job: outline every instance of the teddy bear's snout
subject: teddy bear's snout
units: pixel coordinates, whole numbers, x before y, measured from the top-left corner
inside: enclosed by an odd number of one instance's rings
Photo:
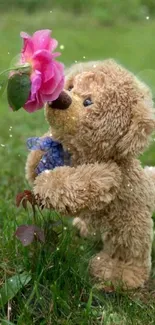
[[[56,100],[52,102],[48,102],[48,106],[54,109],[59,109],[64,110],[68,108],[69,108],[70,104],[71,106],[72,101],[71,97],[64,91],[62,91],[59,96]]]

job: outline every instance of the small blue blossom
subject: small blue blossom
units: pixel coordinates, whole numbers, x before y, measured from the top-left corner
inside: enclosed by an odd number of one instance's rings
[[[27,146],[29,150],[41,150],[45,152],[45,153],[42,157],[35,171],[37,175],[41,173],[46,170],[51,170],[57,167],[66,165],[70,165],[70,154],[66,151],[64,151],[62,144],[56,141],[55,141],[50,137],[41,138],[37,137],[32,137],[34,138],[28,138],[27,142]]]

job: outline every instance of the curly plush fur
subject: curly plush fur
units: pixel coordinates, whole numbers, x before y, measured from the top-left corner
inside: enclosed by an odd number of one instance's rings
[[[26,168],[26,175],[29,182],[34,184],[33,190],[39,201],[45,207],[55,209],[65,215],[75,216],[74,223],[84,236],[96,232],[100,233],[104,243],[102,251],[90,261],[90,272],[102,285],[106,279],[116,285],[122,283],[124,288],[136,288],[143,285],[149,277],[151,266],[151,246],[153,235],[153,225],[151,217],[155,206],[155,174],[154,169],[143,169],[137,157],[149,143],[150,136],[154,129],[155,125],[153,114],[153,105],[150,90],[132,74],[112,60],[106,60],[102,62],[92,62],[84,64],[75,65],[67,71],[65,90],[72,99],[70,107],[66,110],[53,109],[47,105],[45,110],[47,120],[50,126],[49,136],[52,132],[52,137],[62,143],[64,148],[70,152],[72,157],[70,166],[57,167],[52,171],[44,172],[36,178],[34,170],[40,159],[41,151],[29,153]],[[86,98],[92,98],[93,104],[85,108],[83,103]],[[72,88],[71,92],[67,90]]]

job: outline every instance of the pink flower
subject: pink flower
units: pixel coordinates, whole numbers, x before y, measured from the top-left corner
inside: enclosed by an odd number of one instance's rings
[[[21,31],[21,36],[24,41],[24,45],[22,50],[20,64],[24,64],[28,63],[31,67],[31,72],[30,76],[31,82],[31,91],[28,100],[24,106],[24,109],[29,112],[33,112],[43,107],[46,101],[53,101],[57,99],[62,90],[64,86],[64,69],[63,65],[55,60],[56,57],[60,55],[60,53],[51,53],[56,49],[58,42],[50,37],[51,31],[49,30],[41,30],[34,33],[32,37],[25,33]]]

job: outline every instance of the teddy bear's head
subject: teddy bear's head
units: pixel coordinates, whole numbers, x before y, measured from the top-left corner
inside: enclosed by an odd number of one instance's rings
[[[151,94],[148,88],[131,73],[112,60],[106,60],[102,62],[93,62],[82,64],[77,64],[73,66],[67,71],[66,76],[65,88],[57,100],[46,105],[46,117],[51,127],[51,131],[54,138],[59,141],[81,161],[88,162],[100,161],[111,159],[118,159],[130,156],[135,156],[144,150],[148,142],[149,137],[153,130],[155,125],[153,114],[153,104]]]

